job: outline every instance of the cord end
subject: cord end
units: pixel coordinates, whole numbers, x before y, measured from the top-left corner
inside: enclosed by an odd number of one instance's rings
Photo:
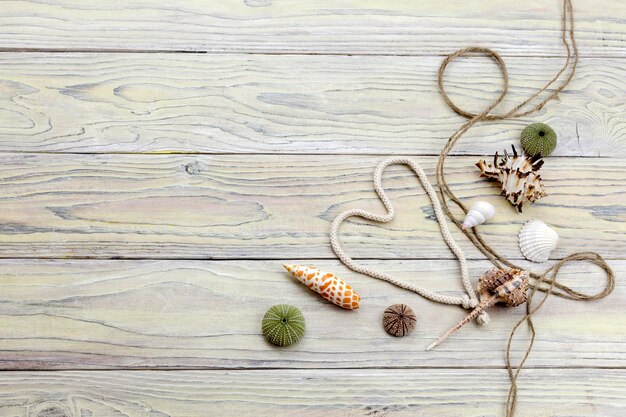
[[[437,340],[435,341],[426,347],[425,351],[429,351],[438,346],[439,342],[439,340]]]

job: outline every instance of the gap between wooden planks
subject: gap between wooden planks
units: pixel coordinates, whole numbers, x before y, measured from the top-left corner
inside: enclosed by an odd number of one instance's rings
[[[18,0],[6,3],[0,13],[0,48],[7,50],[49,49],[58,51],[77,50],[151,50],[266,53],[363,54],[446,54],[471,44],[496,48],[506,55],[565,55],[561,40],[561,0],[521,2],[514,0],[503,0],[495,2],[452,0],[435,5],[426,1],[375,2],[363,0],[345,0],[329,3],[323,0],[313,0],[303,3],[297,0],[232,0],[207,3],[201,0],[184,0],[171,4],[156,0],[144,0],[140,2],[91,2]],[[623,41],[626,31],[623,21],[623,3],[619,0],[605,0],[600,5],[595,0],[574,0],[577,40],[583,55],[624,56],[626,52]]]

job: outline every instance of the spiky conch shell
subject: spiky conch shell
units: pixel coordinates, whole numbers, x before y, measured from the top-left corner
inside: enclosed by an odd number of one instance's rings
[[[530,275],[528,271],[513,268],[508,270],[500,269],[494,267],[483,274],[479,279],[477,289],[480,299],[479,305],[461,321],[447,331],[435,341],[426,348],[427,352],[440,344],[445,340],[453,333],[478,316],[479,314],[497,303],[502,303],[511,307],[515,307],[527,302],[528,282]]]
[[[360,296],[344,281],[333,274],[321,271],[313,266],[304,266],[293,264],[283,264],[283,266],[292,276],[312,290],[316,292],[330,302],[342,308],[351,310],[359,308]]]
[[[489,164],[484,160],[477,161],[476,166],[482,171],[480,176],[498,180],[501,184],[502,193],[511,204],[521,213],[524,201],[532,203],[541,198],[546,196],[546,194],[542,180],[540,176],[537,172],[543,164],[543,160],[538,157],[528,157],[523,154],[519,156],[514,146],[512,145],[513,155],[510,155],[504,150],[504,157],[500,158],[497,152],[495,155],[493,164]]]
[[[559,236],[557,232],[540,220],[529,220],[520,231],[518,238],[520,249],[525,258],[531,261],[539,263],[546,262],[551,252],[558,246],[559,240]]]
[[[557,136],[554,130],[546,124],[542,123],[534,123],[527,126],[521,133],[521,137],[520,137],[523,150],[527,155],[532,156],[546,157],[552,153],[556,147],[557,143]]]
[[[305,330],[305,320],[300,310],[293,306],[285,304],[280,304],[272,307],[267,311],[262,321],[262,331],[267,340],[273,344],[278,346],[285,347],[297,343],[304,334]]]
[[[482,275],[479,279],[477,285],[477,289],[481,302],[489,299],[495,295],[498,295],[493,304],[502,303],[510,307],[516,307],[526,302],[527,298],[528,282],[530,275],[528,271],[517,269],[512,269],[506,270],[493,267]],[[505,286],[511,283],[515,283],[515,285]]]
[[[489,219],[495,215],[495,207],[491,204],[487,202],[483,201],[478,201],[472,205],[465,218],[461,228],[465,230],[465,229],[472,228],[487,221]]]

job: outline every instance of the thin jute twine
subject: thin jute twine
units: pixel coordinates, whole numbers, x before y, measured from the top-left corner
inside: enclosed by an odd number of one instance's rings
[[[578,61],[578,50],[575,42],[573,12],[571,0],[563,0],[561,25],[562,29],[562,41],[566,50],[566,59],[564,64],[551,80],[527,99],[512,109],[502,114],[490,114],[502,102],[508,91],[509,78],[504,61],[496,52],[488,48],[472,47],[459,50],[447,57],[440,66],[438,74],[438,85],[444,100],[451,109],[469,120],[460,129],[451,136],[440,154],[437,166],[437,181],[442,197],[442,208],[459,228],[462,222],[454,217],[448,204],[448,198],[466,213],[468,209],[454,194],[447,183],[444,173],[445,160],[459,139],[475,124],[482,121],[495,121],[522,117],[540,110],[550,101],[557,97],[573,78]],[[572,254],[564,258],[542,274],[531,273],[533,282],[526,307],[526,315],[513,327],[508,340],[506,351],[506,366],[511,382],[505,408],[505,417],[512,417],[515,413],[517,397],[517,379],[532,349],[536,334],[532,316],[540,309],[551,294],[567,299],[586,301],[601,299],[610,294],[614,289],[615,279],[613,271],[600,255],[592,252],[582,252]],[[481,53],[496,62],[502,74],[503,88],[499,97],[480,113],[476,114],[463,110],[453,103],[446,92],[443,81],[446,67],[457,58]],[[565,264],[576,261],[588,261],[600,267],[605,272],[607,279],[604,289],[595,294],[588,294],[577,291],[557,281],[558,272]],[[484,241],[476,228],[463,230],[465,234],[483,254],[487,256],[495,266],[523,269],[510,262]],[[518,366],[514,367],[511,363],[511,351],[513,338],[523,322],[526,322],[531,335],[525,352]],[[535,105],[530,104],[561,78],[564,73],[564,78],[542,99]],[[533,299],[538,290],[544,293],[544,297],[533,306]]]
[[[487,244],[475,228],[462,230],[461,221],[454,216],[449,207],[449,199],[466,213],[468,209],[456,196],[450,188],[444,174],[445,160],[463,134],[480,121],[496,121],[523,117],[538,111],[562,92],[574,76],[579,57],[574,35],[573,10],[571,0],[564,0],[561,20],[562,42],[566,50],[566,61],[550,81],[521,103],[503,114],[490,114],[502,102],[508,91],[509,78],[505,63],[499,54],[489,48],[471,47],[459,50],[447,57],[440,66],[438,74],[438,86],[445,102],[456,113],[468,119],[448,140],[439,157],[436,170],[438,185],[442,198],[440,203],[422,169],[412,159],[401,157],[390,158],[379,164],[375,173],[375,188],[388,213],[384,215],[378,215],[359,209],[348,210],[340,214],[331,225],[331,246],[340,259],[350,268],[358,272],[387,281],[437,302],[462,305],[465,309],[476,305],[476,294],[468,284],[467,267],[464,255],[450,234],[442,212],[446,214],[465,234],[472,242],[495,266],[524,269],[513,264]],[[349,217],[356,216],[379,222],[390,222],[394,215],[394,210],[381,185],[382,170],[390,164],[404,164],[410,166],[419,177],[430,198],[445,241],[459,259],[462,275],[462,282],[469,297],[454,297],[431,292],[421,287],[400,282],[389,275],[358,264],[343,251],[338,240],[338,230],[343,221]],[[570,300],[588,301],[602,299],[614,290],[615,278],[613,271],[599,254],[591,252],[578,252],[563,258],[542,274],[531,273],[532,282],[524,317],[516,323],[509,336],[506,349],[506,367],[511,383],[505,407],[505,417],[513,417],[516,409],[517,393],[517,379],[527,360],[534,344],[536,333],[532,317],[544,304],[551,294]],[[482,54],[492,59],[499,67],[503,82],[502,94],[481,113],[473,113],[462,109],[452,102],[445,89],[443,80],[447,66],[457,58]],[[599,266],[606,273],[606,283],[603,289],[595,294],[587,294],[573,289],[557,281],[559,270],[569,262],[586,261]],[[520,363],[515,368],[511,363],[511,352],[514,335],[525,321],[530,332],[530,339]],[[535,304],[533,300],[539,290],[544,296]],[[543,93],[547,93],[544,98],[539,98]],[[558,81],[557,87],[550,88]],[[484,314],[483,323],[488,318]]]

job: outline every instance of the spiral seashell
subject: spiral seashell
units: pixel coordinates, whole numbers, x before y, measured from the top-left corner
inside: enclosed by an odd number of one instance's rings
[[[312,266],[303,266],[292,264],[283,264],[283,266],[292,276],[312,290],[318,293],[324,298],[332,303],[345,309],[351,310],[359,308],[360,296],[353,290],[351,286],[333,274],[323,272]]]
[[[411,333],[415,329],[416,323],[416,315],[410,307],[404,304],[395,304],[390,306],[384,311],[382,320],[384,329],[391,335],[398,337],[402,337]]]
[[[559,240],[559,234],[540,220],[531,220],[524,225],[519,234],[519,244],[521,251],[525,258],[531,261],[539,263],[547,261],[551,252],[558,246]]]
[[[489,219],[495,215],[495,207],[491,204],[487,202],[483,201],[478,201],[472,205],[465,218],[463,223],[461,227],[463,230],[474,227],[485,222]]]
[[[293,306],[285,304],[280,304],[272,307],[267,311],[262,321],[262,331],[267,340],[273,344],[278,346],[285,347],[297,343],[304,334],[305,330],[305,320],[300,310]]]
[[[521,142],[524,152],[528,155],[532,157],[534,156],[545,157],[551,154],[554,150],[557,144],[557,136],[554,130],[546,124],[542,123],[533,123],[526,127],[521,134]]]
[[[497,303],[502,303],[510,307],[515,307],[527,302],[528,281],[530,276],[528,271],[517,269],[513,269],[505,270],[494,267],[483,274],[479,279],[477,287],[477,291],[480,297],[480,302],[478,306],[455,326],[451,328],[425,349],[428,351],[439,345],[453,333],[457,331],[472,320],[478,316],[484,311]]]
[[[476,289],[480,297],[481,303],[491,298],[495,294],[499,295],[494,302],[504,304],[509,307],[516,307],[527,302],[528,279],[530,275],[528,271],[513,269],[505,270],[494,267],[487,271],[479,278]]]

